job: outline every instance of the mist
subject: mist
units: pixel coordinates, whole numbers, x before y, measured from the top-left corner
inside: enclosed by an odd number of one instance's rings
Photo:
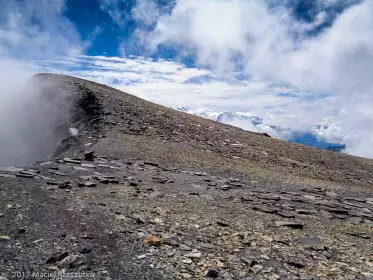
[[[44,84],[40,84],[37,79],[31,79],[32,75],[34,74],[32,70],[27,70],[27,65],[10,61],[0,63],[0,166],[21,166],[31,164],[37,161],[46,159],[52,155],[60,143],[63,138],[67,137],[68,133],[69,107],[65,94],[56,88],[55,92],[48,91]]]
[[[51,156],[62,139],[67,136],[68,132],[69,105],[66,101],[66,93],[56,86],[54,91],[46,90],[45,84],[40,84],[37,79],[30,79],[33,75],[39,72],[49,70],[41,67],[37,61],[52,60],[59,57],[76,55],[80,53],[84,45],[77,30],[70,20],[65,17],[64,13],[67,7],[65,0],[25,0],[21,1],[15,0],[1,1],[0,8],[0,166],[21,165],[27,165]]]

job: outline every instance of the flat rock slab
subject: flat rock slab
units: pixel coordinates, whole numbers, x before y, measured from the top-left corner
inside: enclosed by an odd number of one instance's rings
[[[290,212],[283,211],[279,211],[278,213],[277,211],[277,215],[278,215],[284,218],[295,218],[295,214],[294,214]]]
[[[271,208],[265,206],[261,206],[257,205],[259,206],[253,206],[252,209],[256,211],[272,214],[273,214],[277,213],[279,209]]]
[[[0,172],[20,172],[24,170],[23,168],[11,167],[0,167]]]
[[[12,179],[16,178],[16,176],[11,174],[0,174],[0,178],[14,178]]]
[[[322,244],[322,242],[321,238],[317,237],[302,237],[300,238],[299,238],[297,242],[302,245],[318,245]]]
[[[78,159],[65,158],[62,160],[66,163],[77,164],[81,164],[82,162],[82,160]]]
[[[287,227],[295,229],[303,229],[304,227],[305,226],[301,223],[294,222],[280,221],[276,221],[275,224],[278,227]]]

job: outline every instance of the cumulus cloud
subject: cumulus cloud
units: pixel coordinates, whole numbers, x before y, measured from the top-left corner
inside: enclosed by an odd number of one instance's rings
[[[371,111],[373,82],[371,76],[373,69],[373,0],[348,1],[343,4],[332,1],[320,1],[315,8],[316,15],[312,21],[298,20],[288,5],[273,5],[272,1],[258,1],[232,0],[228,1],[210,0],[203,1],[193,0],[177,0],[171,12],[161,15],[151,33],[141,33],[147,44],[154,50],[163,45],[174,46],[185,49],[188,55],[194,55],[199,65],[210,67],[220,73],[229,74],[238,69],[243,69],[253,78],[278,82],[288,82],[304,91],[319,92],[327,92],[334,98],[334,102],[339,109],[336,113],[346,134],[346,141],[348,145],[348,152],[363,156],[373,156],[372,149],[367,149],[373,141],[373,133],[368,124],[373,122]],[[325,23],[329,24],[323,28],[318,28]],[[319,114],[317,110],[311,113]]]
[[[65,0],[29,0],[21,1],[11,0],[1,2],[0,17],[0,55],[7,57],[27,58],[40,57],[44,58],[55,55],[71,55],[79,53],[83,47],[80,36],[71,22],[63,16],[65,7]]]
[[[130,15],[127,11],[129,9],[125,9],[127,5],[128,7],[128,1],[124,0],[99,0],[100,5],[102,10],[108,12],[114,23],[121,27],[124,27],[126,23],[130,20]]]
[[[156,23],[161,13],[161,12],[158,5],[151,0],[137,0],[137,5],[132,9],[132,13],[133,19],[144,24],[148,26],[150,26]]]

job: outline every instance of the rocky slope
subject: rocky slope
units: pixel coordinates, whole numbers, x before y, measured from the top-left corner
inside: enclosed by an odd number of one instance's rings
[[[102,85],[71,77],[45,74],[33,77],[33,82],[41,83],[47,96],[65,93],[71,110],[56,132],[64,136],[54,155],[31,166],[15,168],[9,167],[0,168],[0,279],[30,279],[66,277],[62,279],[370,279],[373,275],[372,237],[373,207],[373,161],[285,142],[165,108]]]

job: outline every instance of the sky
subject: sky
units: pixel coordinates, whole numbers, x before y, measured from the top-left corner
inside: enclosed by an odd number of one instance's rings
[[[174,108],[181,105],[186,105],[196,109],[217,112],[244,112],[260,117],[266,125],[261,127],[248,126],[243,128],[265,132],[271,127],[278,127],[282,131],[293,133],[298,137],[299,133],[312,134],[328,142],[347,145],[344,152],[373,159],[373,0],[260,0],[19,0],[0,0],[0,98],[0,118],[9,111],[10,101],[20,97],[10,89],[24,81],[33,73],[42,72],[62,73],[84,78],[112,86],[150,101]],[[284,138],[285,133],[274,137]]]

